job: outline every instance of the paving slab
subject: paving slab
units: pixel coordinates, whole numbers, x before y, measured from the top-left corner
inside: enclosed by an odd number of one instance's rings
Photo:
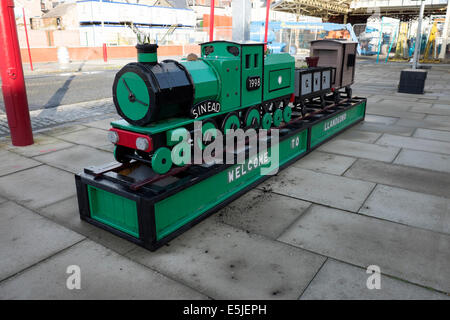
[[[424,114],[440,115],[444,115],[446,116],[450,115],[450,108],[442,108],[435,106],[431,107],[427,106],[429,107],[413,107],[409,110],[412,112],[416,112]]]
[[[437,99],[432,99],[427,102],[421,102],[414,98],[411,99],[411,102],[403,97],[402,96],[400,100],[399,97],[395,97],[397,99],[391,99],[394,97],[389,97],[388,99],[385,99],[379,102],[379,104],[384,106],[385,105],[391,106],[397,110],[409,110],[412,108],[424,108],[431,107],[433,102]]]
[[[450,234],[450,199],[411,191],[403,189],[381,185],[377,185],[376,187],[362,207],[359,212],[371,216],[412,226],[427,229],[438,232]]]
[[[73,132],[82,130],[86,130],[87,127],[83,125],[77,124],[67,124],[69,125],[64,125],[53,128],[51,130],[47,130],[43,131],[45,135],[56,137],[58,138],[62,135]]]
[[[450,198],[450,190],[448,187],[450,184],[450,174],[444,173],[398,165],[389,164],[381,162],[362,159],[358,159],[344,175],[348,177],[398,187],[409,190]]]
[[[401,102],[416,102],[418,96],[407,94],[399,93],[394,91],[394,92],[386,94],[381,95],[384,96],[384,101],[389,101],[396,102],[394,101]],[[397,83],[397,80],[395,80],[394,83]],[[399,74],[395,74],[396,76]],[[379,94],[381,93],[379,90]]]
[[[333,153],[360,158],[370,159],[388,162],[392,162],[400,151],[400,149],[396,147],[392,146],[388,146],[376,144],[371,144],[341,139],[337,139],[331,140],[326,143],[318,148],[318,150],[326,152]]]
[[[370,105],[368,104],[373,104],[378,102],[383,99],[382,97],[378,96],[374,95],[376,96],[367,95],[369,96],[365,96],[367,99],[367,104]]]
[[[62,252],[18,275],[0,284],[0,299],[7,299],[140,299],[207,299],[207,297],[186,286],[168,278],[107,249],[100,245],[88,240],[84,241]],[[66,273],[68,266],[77,265],[80,269],[80,289],[68,289],[66,283],[71,273]]]
[[[417,284],[445,292],[450,292],[450,236],[438,233],[364,216],[318,205],[314,205],[283,234],[279,238],[279,240],[332,258],[366,268],[370,265],[376,265],[380,267],[381,273],[389,275]]]
[[[450,110],[450,103],[445,104],[441,103],[434,103],[432,107],[433,108],[439,109],[443,109]]]
[[[11,152],[4,150],[0,150],[0,176],[6,175],[15,172],[40,165],[41,163],[32,159],[27,158]]]
[[[381,124],[387,125],[391,125],[397,122],[399,119],[395,117],[390,117],[377,115],[367,114],[366,115],[364,119],[365,122]]]
[[[97,147],[103,146],[109,142],[107,138],[107,131],[95,128],[86,128],[88,129],[80,130],[60,135],[59,137],[64,140],[77,144],[88,145],[86,146]]]
[[[78,201],[76,196],[60,201],[38,209],[36,211],[43,216],[67,228],[86,236],[91,231],[96,228],[92,225],[86,222],[81,220],[79,216]]]
[[[418,128],[414,133],[414,137],[441,141],[450,142],[450,132],[446,131],[443,131],[435,130]]]
[[[356,87],[352,86],[353,93],[353,97],[363,97],[374,96],[377,94],[377,90],[371,90],[367,88],[362,88],[364,89],[358,88],[354,88]]]
[[[364,122],[358,124],[353,127],[356,130],[374,132],[385,133],[389,133],[397,135],[407,136],[411,136],[414,132],[415,128],[399,126],[397,125],[388,125],[364,121]]]
[[[302,300],[448,300],[450,297],[444,294],[381,274],[380,289],[368,289],[366,284],[367,280],[370,275],[366,273],[366,269],[358,267],[329,258],[300,298]]]
[[[418,98],[417,101],[418,102],[426,103],[431,104],[435,104],[437,101],[437,97],[428,97],[426,98]]]
[[[112,153],[114,152],[115,146],[114,144],[110,143],[107,144],[103,146],[97,147],[98,149]]]
[[[321,172],[326,173],[338,175],[342,175],[356,160],[355,158],[337,155],[316,150],[317,151],[312,152],[305,157],[292,164],[292,166]]]
[[[227,224],[247,231],[265,236],[272,239],[275,239],[310,206],[310,203],[300,200],[268,192],[257,190],[252,190],[230,204],[218,212],[215,216],[218,220]]]
[[[433,140],[410,137],[399,136],[388,134],[384,134],[381,138],[377,140],[376,144],[381,145],[401,148],[405,148],[415,150],[426,151],[445,154],[450,154],[450,142],[435,141]]]
[[[29,146],[22,147],[18,147],[12,146],[9,142],[6,146],[7,149],[11,151],[27,157],[31,157],[45,154],[53,152],[59,150],[67,148],[74,145],[72,143],[66,142],[56,138],[47,136],[41,134],[39,135],[34,135],[34,144]]]
[[[450,104],[450,98],[447,96],[439,96],[438,98],[438,102],[444,104]]]
[[[422,151],[411,150],[407,149],[403,149],[393,163],[398,164],[409,166],[416,167],[424,169],[436,171],[440,171],[450,173],[450,155],[447,155]]]
[[[442,122],[446,124],[449,124],[450,122],[450,116],[446,115],[427,115],[425,118],[425,120],[429,121]]]
[[[367,114],[373,115],[377,115],[393,117],[401,118],[406,119],[424,119],[426,115],[425,113],[409,112],[411,111],[397,109],[397,106],[383,106],[379,105],[371,106],[368,105],[367,110]]]
[[[351,128],[339,134],[336,138],[337,139],[342,139],[361,142],[366,143],[374,143],[382,134],[380,133],[372,132],[357,130],[355,128]]]
[[[326,258],[294,247],[220,223],[211,219],[207,219],[187,232],[170,242],[169,246],[162,247],[157,251],[152,253],[139,247],[126,255],[130,258],[155,269],[215,299],[297,299],[321,266]]]
[[[75,195],[76,194],[75,183],[73,175],[64,171],[44,165],[36,167],[5,176],[0,177],[0,194],[9,199],[18,202],[26,207],[34,209],[40,208]]]
[[[110,123],[113,121],[120,119],[121,119],[118,115],[115,117],[113,117],[97,121],[86,123],[85,126],[92,127],[104,130],[109,130],[111,127]]]
[[[38,209],[39,213],[53,221],[79,233],[100,244],[121,254],[125,253],[136,247],[136,245],[132,243],[100,228],[94,226],[80,219],[77,197],[71,197],[71,198],[55,203],[43,208]]]
[[[88,238],[93,241],[102,245],[120,254],[124,254],[128,252],[137,247],[134,243],[119,237],[109,232],[97,227],[93,226],[93,228],[84,234]]]
[[[312,171],[294,167],[291,167],[284,170],[276,176],[260,185],[259,189],[270,190],[277,193],[316,203],[320,203],[326,205],[346,210],[357,212],[376,184],[368,182],[327,174]]]
[[[417,106],[427,107],[427,106],[431,107],[430,103],[417,102],[417,99],[413,98],[410,100],[406,97],[405,97],[386,96],[388,97],[384,99],[375,104],[376,107],[385,108],[389,107],[393,110],[399,110],[406,111],[412,107]]]
[[[56,253],[82,240],[84,237],[78,234],[32,212],[27,209],[12,202],[6,202],[0,205],[0,240],[1,244],[0,249],[0,280],[7,278]]]
[[[450,131],[450,123],[446,123],[444,122],[427,120],[425,119],[421,120],[403,119],[399,119],[396,123],[396,125],[408,127],[429,129],[440,130]]]
[[[36,160],[56,167],[65,170],[75,173],[79,173],[86,167],[100,165],[114,161],[113,156],[108,152],[80,145],[67,149],[55,152],[51,154],[35,157]]]

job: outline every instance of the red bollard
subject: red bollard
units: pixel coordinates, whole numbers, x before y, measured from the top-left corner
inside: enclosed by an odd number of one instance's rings
[[[14,10],[14,0],[2,0],[0,3],[0,42],[4,45],[0,53],[0,70],[2,81],[2,89],[7,117],[11,135],[12,144],[15,146],[24,146],[33,144],[33,138],[24,78],[16,25]]]
[[[107,47],[105,43],[103,43],[103,56],[104,62],[107,62]]]
[[[26,38],[28,53],[30,65],[31,71],[33,71],[33,65],[32,60],[30,47],[29,42],[28,34],[27,30],[27,26],[25,14],[25,8],[22,8],[24,24]]]
[[[209,31],[209,41],[213,41],[214,39],[214,17],[215,1],[213,0],[211,0],[210,7],[210,19],[209,24],[210,22]]]
[[[269,16],[269,13],[271,0],[267,0],[266,5],[266,11],[265,26],[264,43],[264,54],[267,50],[267,46],[268,34]]]

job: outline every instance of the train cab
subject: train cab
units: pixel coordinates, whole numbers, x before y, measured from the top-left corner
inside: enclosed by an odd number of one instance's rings
[[[235,109],[261,104],[262,98],[263,78],[264,44],[255,42],[245,42],[214,41],[201,44],[201,56],[203,60],[209,63],[213,66],[217,73],[221,75],[221,88],[219,98],[223,111],[231,111]]]

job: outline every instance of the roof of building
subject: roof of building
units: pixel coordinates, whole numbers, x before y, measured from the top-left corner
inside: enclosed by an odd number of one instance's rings
[[[186,9],[188,8],[186,0],[166,0],[172,7],[182,9]]]
[[[64,16],[65,14],[71,10],[76,8],[76,3],[62,3],[64,4],[60,4],[43,15],[42,18],[55,18]]]

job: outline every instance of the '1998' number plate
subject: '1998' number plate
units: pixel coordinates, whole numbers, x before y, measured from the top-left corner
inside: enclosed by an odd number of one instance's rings
[[[260,76],[251,76],[253,77],[248,77],[246,82],[246,86],[247,90],[251,91],[252,90],[256,90],[260,88],[261,86],[261,80]]]

